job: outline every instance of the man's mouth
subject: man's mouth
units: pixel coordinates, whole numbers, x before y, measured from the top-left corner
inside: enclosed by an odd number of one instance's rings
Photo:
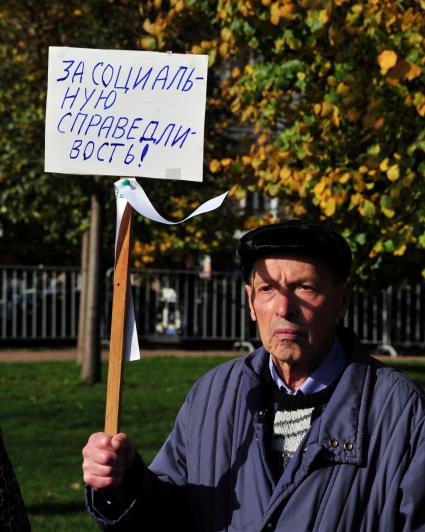
[[[279,340],[294,340],[292,341],[298,340],[305,335],[298,329],[290,327],[278,327],[278,328],[274,330],[273,337],[274,337]]]

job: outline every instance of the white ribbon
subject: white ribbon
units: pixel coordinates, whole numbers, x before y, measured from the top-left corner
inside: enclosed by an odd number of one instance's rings
[[[116,194],[117,217],[116,224],[116,232],[115,247],[124,210],[127,202],[140,214],[153,221],[169,225],[175,225],[186,221],[195,216],[209,212],[216,209],[221,206],[228,192],[207,201],[200,206],[188,216],[182,220],[174,222],[168,220],[162,217],[156,210],[140,185],[135,178],[125,178],[114,183]],[[131,288],[129,292],[126,321],[126,343],[125,360],[128,361],[140,359],[140,354],[132,293]]]

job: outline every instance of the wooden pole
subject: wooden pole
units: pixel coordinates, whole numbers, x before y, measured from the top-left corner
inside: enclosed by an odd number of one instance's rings
[[[126,321],[128,293],[130,284],[129,275],[129,265],[132,223],[132,207],[127,203],[122,218],[117,239],[113,294],[112,316],[109,357],[106,401],[105,424],[105,432],[112,436],[119,433],[122,390],[123,368],[126,344]]]

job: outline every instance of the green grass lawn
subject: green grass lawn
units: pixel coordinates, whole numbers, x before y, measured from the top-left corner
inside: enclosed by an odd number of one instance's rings
[[[419,386],[425,390],[425,359],[422,361],[416,360],[404,361],[402,357],[384,361],[388,364],[392,366],[400,371],[404,373],[413,381]]]
[[[16,472],[34,531],[83,531],[98,530],[84,511],[81,463],[81,450],[90,434],[103,429],[105,385],[88,386],[78,382],[79,371],[74,362],[58,362],[10,363],[1,363],[0,386],[1,415],[0,420],[7,449]],[[126,366],[123,404],[122,429],[130,434],[146,460],[150,461],[171,429],[176,413],[192,383],[210,368],[223,361],[223,358],[179,358],[166,357],[145,360]],[[425,363],[396,361],[390,361],[425,389]]]

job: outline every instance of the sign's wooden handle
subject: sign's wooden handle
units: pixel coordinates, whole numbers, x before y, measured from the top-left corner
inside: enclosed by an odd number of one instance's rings
[[[110,343],[106,400],[105,425],[104,431],[111,436],[118,434],[120,428],[120,420],[122,389],[123,369],[126,345],[126,323],[128,292],[130,287],[129,270],[129,264],[132,228],[132,206],[127,202],[122,218],[117,239],[113,294],[112,317]]]

